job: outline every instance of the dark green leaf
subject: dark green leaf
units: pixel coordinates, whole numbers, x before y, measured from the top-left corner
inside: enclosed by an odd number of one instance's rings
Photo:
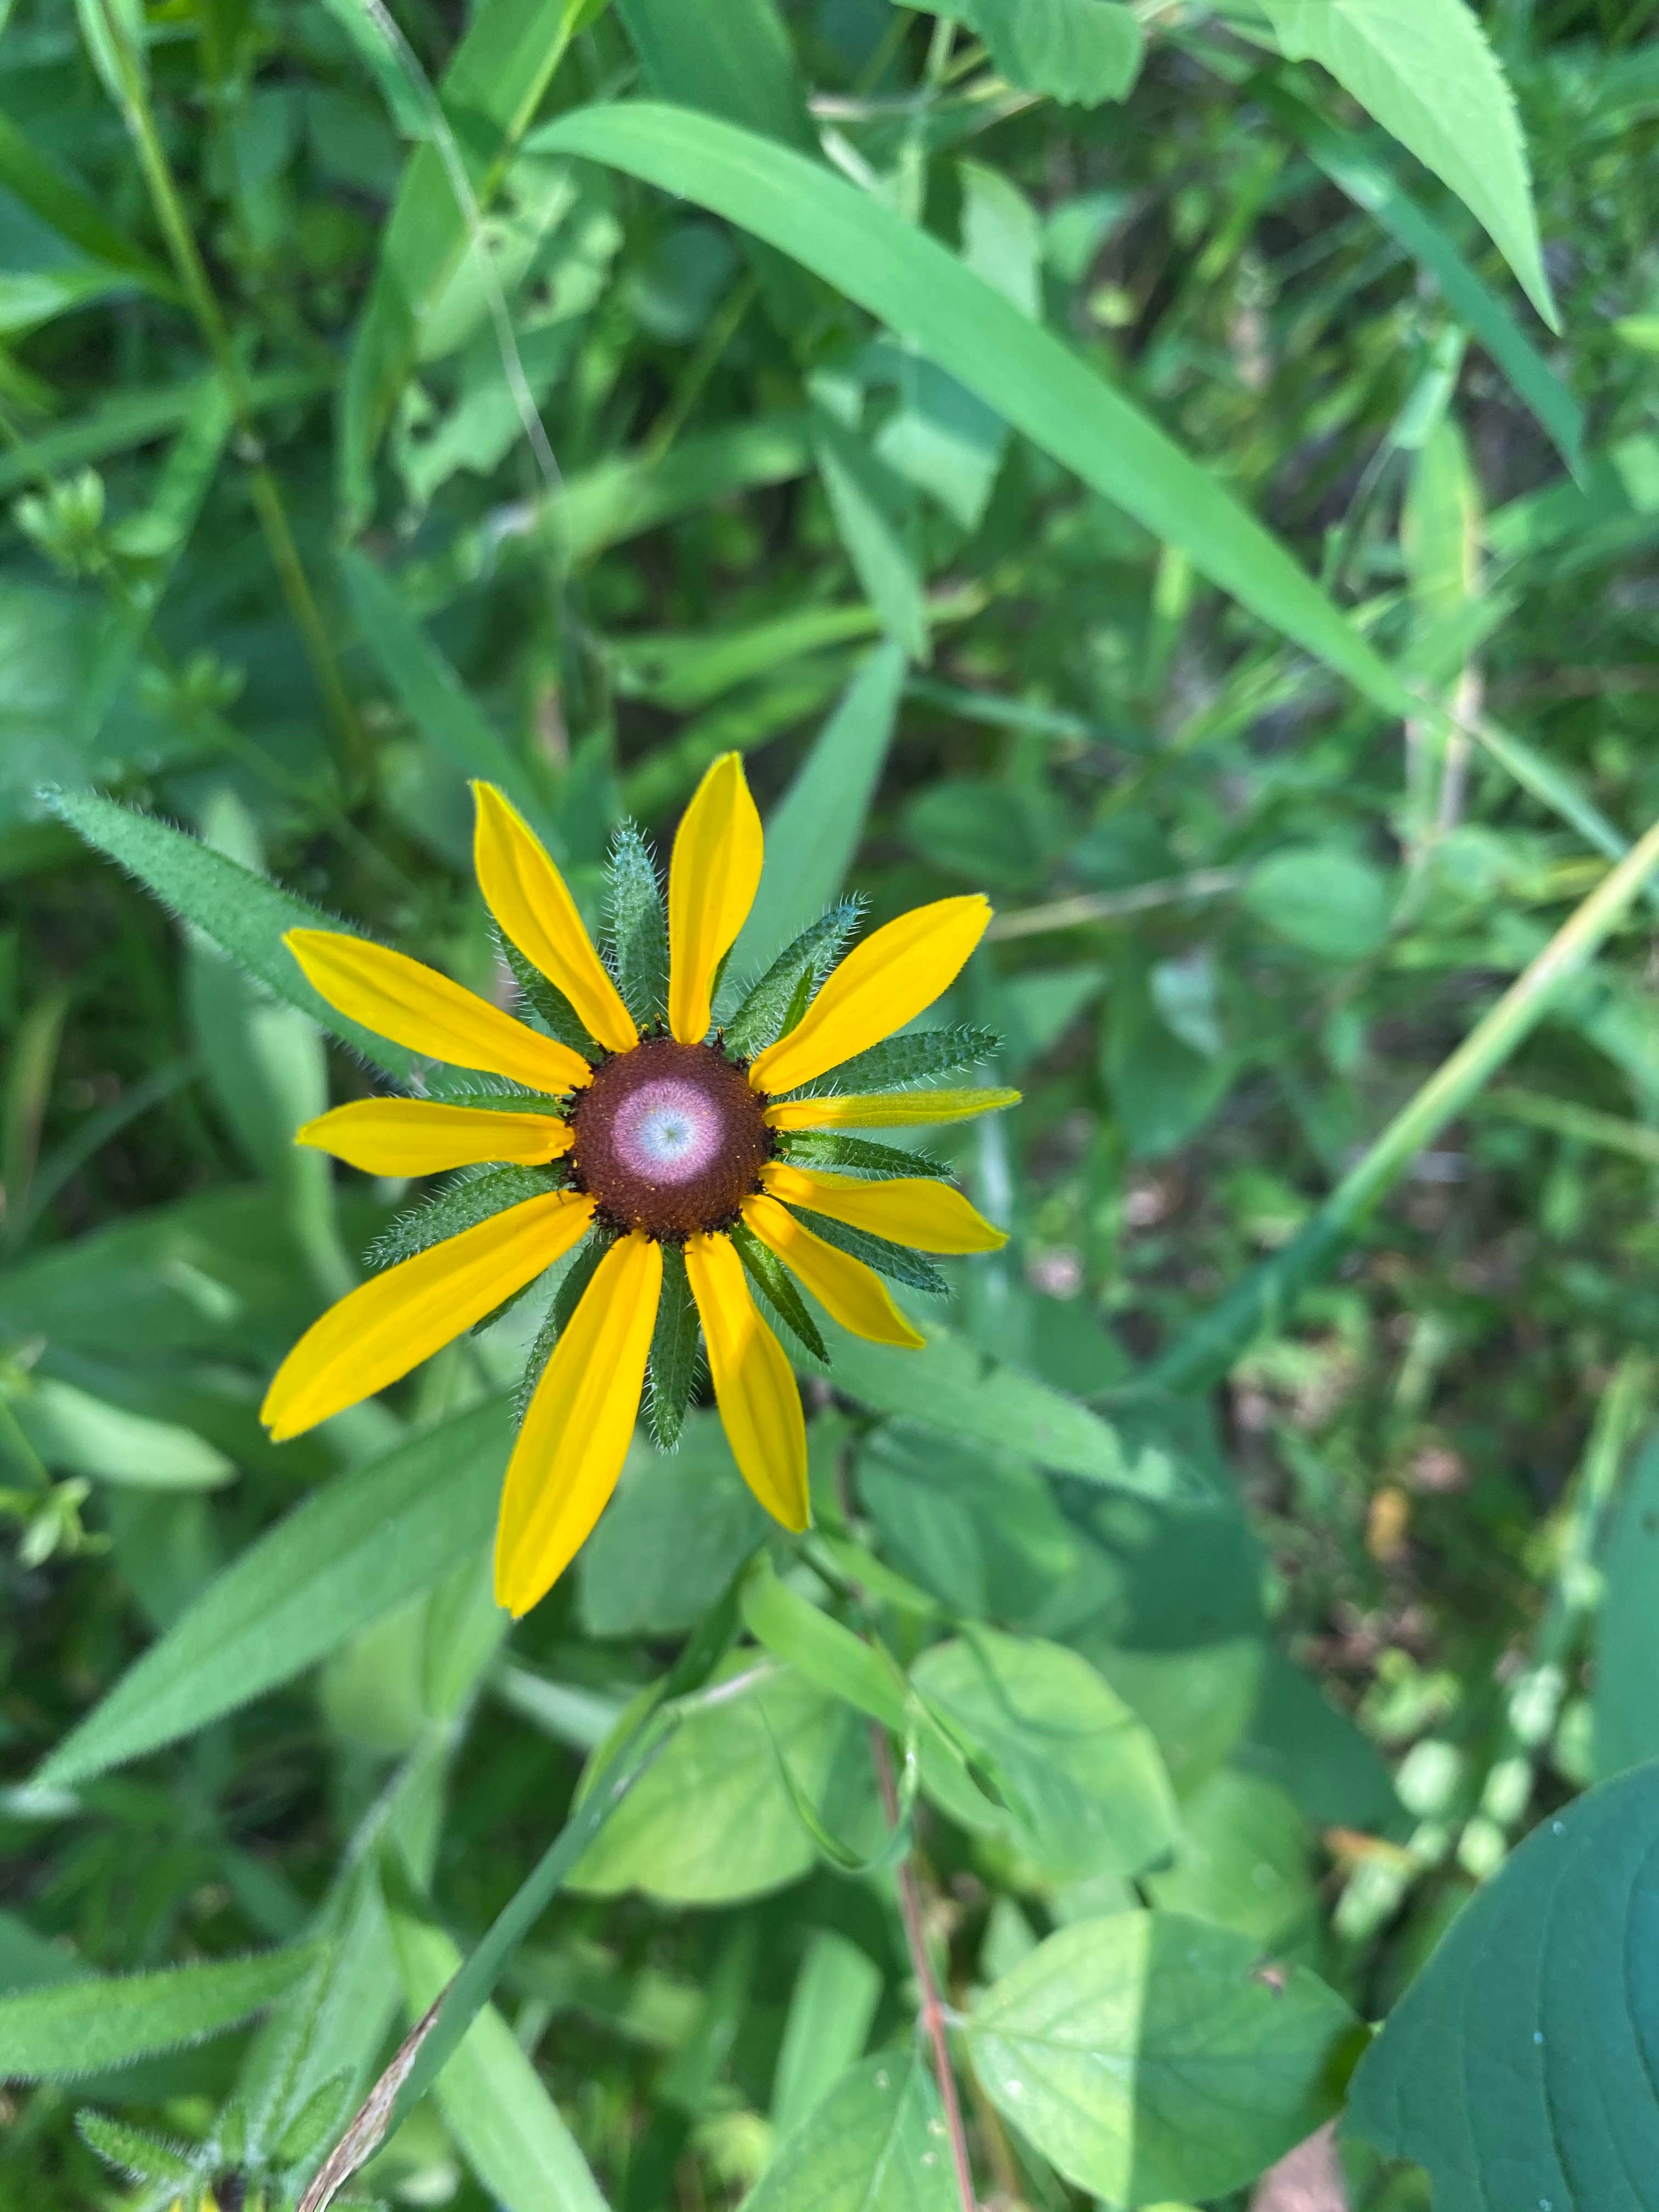
[[[562,1186],[562,1178],[553,1171],[509,1164],[464,1170],[443,1190],[395,1218],[376,1239],[367,1255],[368,1264],[378,1270],[398,1264],[514,1206]]]
[[[606,883],[606,949],[619,991],[637,1023],[643,1027],[666,1016],[669,962],[665,902],[651,850],[641,832],[633,823],[624,823],[615,835],[608,864]]]
[[[697,1378],[699,1336],[697,1315],[680,1248],[668,1243],[662,1247],[663,1281],[648,1360],[647,1415],[653,1440],[661,1451],[672,1451],[678,1443]]]
[[[915,1291],[936,1297],[949,1297],[951,1287],[946,1279],[923,1254],[800,1206],[793,1208],[805,1225],[823,1239],[893,1280]]]
[[[959,1024],[943,1029],[914,1032],[892,1037],[854,1057],[832,1072],[836,1094],[885,1091],[915,1087],[982,1063],[994,1055],[1000,1040],[994,1030],[976,1026]]]
[[[749,989],[722,1031],[727,1050],[741,1058],[751,1058],[781,1034],[804,982],[809,994],[830,971],[858,925],[861,908],[856,900],[841,902],[805,928]]]
[[[822,1335],[784,1263],[741,1224],[732,1232],[732,1239],[746,1271],[770,1313],[795,1339],[802,1350],[811,1358],[823,1364],[829,1359]]]
[[[781,1142],[781,1156],[801,1165],[840,1171],[850,1171],[879,1178],[926,1176],[949,1181],[953,1172],[950,1166],[927,1155],[839,1131],[788,1133]]]
[[[562,994],[524,957],[516,945],[501,932],[494,931],[495,940],[501,956],[512,973],[522,998],[550,1034],[592,1061],[598,1061],[602,1051]]]

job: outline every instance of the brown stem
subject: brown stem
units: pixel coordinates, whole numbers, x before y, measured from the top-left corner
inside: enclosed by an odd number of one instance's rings
[[[929,2039],[963,2212],[978,2212],[963,2115],[946,2035],[945,2013],[926,1940],[920,1887],[914,1863],[908,1853],[898,1866],[896,1879],[908,1950],[921,1997],[921,2018]],[[884,1729],[873,1723],[871,1729],[872,1753],[884,1814],[890,1826],[896,1827],[900,1815],[891,1747]]]

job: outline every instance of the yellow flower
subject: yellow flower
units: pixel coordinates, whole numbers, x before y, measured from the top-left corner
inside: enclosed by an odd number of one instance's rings
[[[682,1255],[723,1423],[740,1471],[768,1510],[793,1531],[809,1523],[804,1418],[790,1364],[754,1301],[749,1274],[780,1261],[839,1323],[871,1340],[915,1348],[923,1341],[894,1305],[878,1273],[799,1218],[804,1211],[842,1230],[944,1255],[994,1250],[1006,1240],[946,1183],[901,1172],[876,1182],[792,1160],[792,1149],[856,1163],[882,1148],[823,1133],[956,1121],[1015,1102],[1015,1091],[963,1089],[799,1096],[844,1062],[891,1037],[949,988],[991,918],[982,896],[953,896],[913,911],[880,929],[836,965],[794,1022],[746,1060],[709,1031],[718,975],[748,915],[762,874],[762,827],[736,753],[712,766],[687,809],[673,848],[667,895],[667,1020],[637,1019],[592,944],[558,869],[495,788],[477,784],[476,867],[482,892],[507,941],[562,995],[593,1043],[588,1054],[529,1026],[409,957],[349,935],[296,929],[286,939],[311,983],[338,1012],[423,1057],[495,1076],[540,1097],[514,1111],[511,1093],[482,1104],[379,1098],[339,1107],[301,1128],[297,1138],[373,1174],[403,1177],[495,1162],[546,1170],[548,1187],[374,1276],[324,1315],[294,1347],[274,1378],[261,1413],[275,1439],[287,1439],[392,1384],[592,1236],[605,1249],[534,1389],[507,1473],[495,1546],[497,1600],[520,1616],[548,1590],[592,1529],[616,1482],[640,1407],[663,1287],[665,1246]]]

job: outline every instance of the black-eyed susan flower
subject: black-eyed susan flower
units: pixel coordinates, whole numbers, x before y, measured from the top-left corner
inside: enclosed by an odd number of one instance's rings
[[[789,1362],[761,1306],[819,1358],[824,1348],[797,1283],[848,1330],[880,1343],[915,1347],[924,1341],[894,1304],[878,1272],[943,1288],[922,1255],[988,1252],[1005,1241],[931,1162],[857,1133],[954,1121],[1015,1102],[1012,1090],[915,1087],[981,1057],[991,1039],[962,1029],[896,1035],[949,988],[991,917],[982,896],[951,897],[902,915],[838,961],[857,910],[842,905],[802,933],[711,1035],[713,996],[760,884],[763,836],[737,754],[711,767],[685,812],[672,851],[665,907],[643,844],[626,832],[613,859],[609,965],[597,953],[556,866],[498,790],[477,784],[475,866],[507,955],[543,1028],[532,1027],[406,956],[350,935],[296,929],[286,939],[312,985],[337,1011],[419,1055],[479,1074],[436,1097],[374,1098],[339,1107],[301,1128],[297,1139],[380,1176],[484,1169],[412,1218],[396,1261],[322,1316],[283,1362],[262,1410],[275,1438],[286,1439],[380,1390],[575,1253],[532,1358],[533,1382],[504,1484],[496,1546],[496,1595],[516,1616],[544,1595],[592,1529],[617,1480],[647,1386],[659,1441],[672,1442],[694,1382],[699,1322],[720,1414],[740,1470],[766,1509],[793,1531],[809,1523],[804,1415]]]

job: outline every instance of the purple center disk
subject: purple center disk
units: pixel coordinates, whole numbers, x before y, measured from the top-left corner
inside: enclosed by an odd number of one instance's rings
[[[723,1117],[707,1092],[690,1082],[673,1076],[646,1083],[618,1105],[610,1139],[617,1158],[628,1171],[649,1183],[680,1184],[706,1173],[720,1151],[725,1131]]]

